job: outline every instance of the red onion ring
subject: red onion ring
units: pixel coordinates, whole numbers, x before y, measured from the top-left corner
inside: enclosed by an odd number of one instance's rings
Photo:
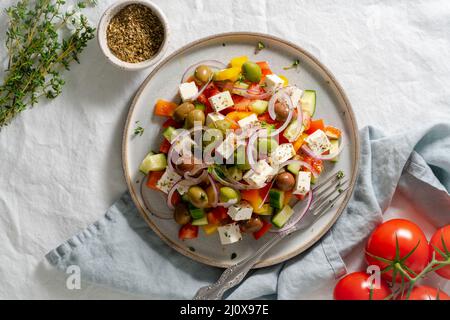
[[[211,207],[216,207],[218,203],[219,197],[219,193],[216,185],[214,181],[214,180],[210,174],[208,174],[208,179],[213,189],[215,199],[214,200],[211,205],[213,206]]]
[[[167,205],[170,209],[174,210],[174,207],[172,203],[172,198],[174,193],[177,189],[180,184],[184,184],[186,186],[190,186],[195,185],[199,183],[205,179],[207,175],[207,171],[205,170],[199,177],[194,179],[188,180],[181,180],[174,184],[170,190],[169,191],[167,198]]]
[[[318,155],[313,152],[308,146],[304,144],[301,148],[305,153],[314,158],[320,160],[331,160],[340,154],[344,147],[344,142],[343,144],[342,138],[339,146],[335,153],[326,155]]]
[[[294,212],[293,214],[288,221],[286,225],[279,229],[273,229],[269,230],[270,232],[277,233],[285,231],[291,228],[301,220],[309,209],[311,205],[313,198],[313,194],[312,190],[308,192],[308,194],[307,203],[304,209],[299,213]],[[304,201],[300,201],[299,203],[303,202]]]
[[[167,213],[167,216],[161,215],[163,214],[155,213],[158,211],[154,211],[150,209],[152,207],[148,204],[147,200],[144,195],[143,188],[145,184],[144,182],[147,180],[148,176],[148,174],[146,177],[141,180],[140,189],[140,191],[141,197],[144,203],[145,208],[153,215],[161,219],[163,219],[168,220],[173,219],[173,213]],[[159,192],[161,191],[157,191],[151,190],[155,192]]]
[[[240,91],[239,95],[243,96],[243,97],[251,100],[255,100],[257,99],[262,100],[266,99],[272,95],[274,93],[270,91],[262,93],[251,90],[246,89],[237,87],[233,87],[233,90]],[[251,92],[255,92],[256,93],[251,93]]]

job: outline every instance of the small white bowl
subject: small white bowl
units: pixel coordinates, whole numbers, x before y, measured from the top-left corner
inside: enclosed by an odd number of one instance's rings
[[[124,70],[135,71],[150,67],[160,60],[163,56],[168,46],[169,32],[169,27],[166,16],[164,14],[156,5],[149,1],[145,0],[119,0],[106,9],[99,22],[97,30],[97,37],[100,48],[108,60],[108,61]],[[138,63],[131,63],[121,60],[112,53],[108,46],[106,32],[111,19],[123,8],[132,4],[140,4],[146,6],[151,9],[156,16],[161,20],[164,28],[164,39],[157,53],[149,59]]]

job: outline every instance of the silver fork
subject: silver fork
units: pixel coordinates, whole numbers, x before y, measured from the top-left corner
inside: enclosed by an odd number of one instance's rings
[[[261,258],[268,251],[288,235],[299,231],[306,230],[310,227],[334,205],[348,190],[350,186],[346,186],[348,180],[343,180],[340,173],[331,176],[319,184],[313,191],[314,198],[308,211],[301,220],[290,228],[275,234],[275,236],[270,239],[252,255],[226,269],[215,283],[200,288],[193,299],[196,300],[216,300],[221,299],[224,293],[241,282],[250,270]]]

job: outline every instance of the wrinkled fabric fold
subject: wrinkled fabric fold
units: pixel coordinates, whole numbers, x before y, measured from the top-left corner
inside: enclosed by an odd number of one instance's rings
[[[450,223],[450,124],[441,124],[425,129],[385,137],[380,131],[370,127],[363,128],[360,132],[361,147],[360,170],[354,192],[348,205],[334,226],[319,242],[302,254],[279,265],[252,271],[242,284],[227,295],[229,299],[277,298],[282,299],[307,299],[316,291],[345,272],[345,265],[342,258],[367,239],[368,235],[382,220],[382,214],[388,207],[397,188],[407,195],[436,226]],[[65,270],[70,265],[80,265],[83,278],[88,281],[143,295],[153,299],[191,299],[198,288],[216,280],[221,273],[221,269],[206,266],[182,256],[162,242],[148,227],[139,214],[127,192],[115,203],[101,219],[47,254],[47,260],[58,269]]]

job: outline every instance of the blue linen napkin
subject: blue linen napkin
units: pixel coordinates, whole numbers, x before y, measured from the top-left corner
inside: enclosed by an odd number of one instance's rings
[[[331,230],[316,244],[306,252],[282,264],[253,271],[242,284],[228,295],[228,299],[248,299],[263,298],[296,299],[305,297],[317,287],[345,273],[345,264],[341,258],[366,239],[375,226],[382,221],[382,214],[389,205],[397,186],[438,226],[450,223],[450,124],[440,124],[430,128],[385,137],[380,131],[368,126],[360,131],[361,143],[360,171],[354,193],[346,209]],[[139,214],[127,192],[111,207],[101,219],[48,253],[45,258],[55,267],[64,271],[71,265],[79,265],[83,279],[103,285],[143,295],[153,299],[191,299],[198,288],[216,280],[223,270],[200,264],[181,255],[162,242],[149,228]]]

